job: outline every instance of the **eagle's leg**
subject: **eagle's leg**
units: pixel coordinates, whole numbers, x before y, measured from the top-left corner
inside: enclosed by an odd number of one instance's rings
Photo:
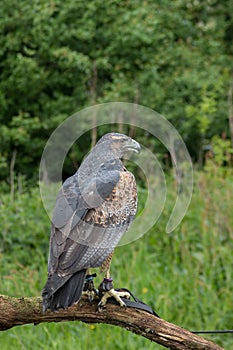
[[[99,291],[94,287],[94,283],[93,280],[95,276],[96,278],[96,273],[92,274],[91,275],[89,269],[88,268],[87,273],[85,279],[85,281],[83,289],[83,294],[87,295],[90,302],[92,302],[94,299],[99,293]]]
[[[107,301],[107,299],[113,297],[120,305],[120,306],[124,307],[126,306],[124,302],[121,298],[122,297],[129,299],[131,295],[127,292],[121,291],[123,292],[117,291],[113,288],[113,281],[110,275],[110,266],[111,260],[113,253],[111,253],[101,268],[102,271],[106,271],[104,280],[102,282],[98,288],[99,291],[102,296],[98,306],[100,308],[106,305]]]
[[[125,307],[126,305],[122,299],[120,298],[123,297],[128,299],[130,298],[130,294],[128,292],[124,291],[118,291],[113,288],[113,286],[112,279],[108,279],[104,278],[103,282],[100,285],[98,289],[103,296],[102,296],[100,301],[98,305],[99,308],[104,307],[106,304],[108,299],[112,297],[119,303],[121,307]]]

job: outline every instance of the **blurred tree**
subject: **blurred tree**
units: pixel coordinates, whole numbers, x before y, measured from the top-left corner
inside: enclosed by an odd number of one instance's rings
[[[51,1],[1,0],[0,31],[0,159],[1,178],[10,182],[10,163],[15,153],[14,171],[25,175],[33,181],[37,181],[37,170],[44,144],[51,133],[62,121],[73,113],[91,104],[114,101],[124,101],[138,103],[152,108],[164,115],[175,125],[183,137],[194,160],[201,158],[203,146],[215,135],[225,134],[230,138],[229,125],[229,96],[227,102],[227,96],[232,68],[232,34],[233,22],[230,0],[222,2],[216,0],[200,1],[148,1],[111,0],[105,3],[101,0],[81,1],[69,0],[65,2],[58,0]],[[87,148],[76,147],[71,151],[66,166],[77,166]],[[94,130],[91,136],[94,145],[98,130]],[[128,132],[134,137],[135,131],[132,127]],[[147,134],[140,133],[140,139],[147,138]]]

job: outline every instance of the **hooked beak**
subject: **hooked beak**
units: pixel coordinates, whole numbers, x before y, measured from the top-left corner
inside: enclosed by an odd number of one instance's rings
[[[140,152],[141,148],[139,143],[133,139],[131,139],[129,143],[125,146],[125,151],[132,151],[138,153]]]

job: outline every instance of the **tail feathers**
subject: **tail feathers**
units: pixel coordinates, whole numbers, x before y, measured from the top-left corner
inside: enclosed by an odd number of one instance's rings
[[[43,301],[43,313],[49,308],[52,312],[62,308],[66,308],[72,305],[80,299],[82,294],[86,272],[86,268],[82,270],[77,272],[71,276],[61,277],[55,274],[49,278],[44,288],[42,293]]]

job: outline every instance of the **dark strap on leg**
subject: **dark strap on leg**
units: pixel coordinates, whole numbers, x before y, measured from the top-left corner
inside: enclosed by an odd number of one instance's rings
[[[134,300],[133,302],[132,300],[125,298],[120,298],[123,300],[127,307],[131,307],[133,308],[140,309],[156,316],[160,318],[160,317],[151,307],[140,300],[134,296],[132,292],[125,288],[117,288],[116,291],[119,291],[128,292]],[[110,297],[109,302],[116,304],[118,304],[116,300],[113,298],[111,298]]]

